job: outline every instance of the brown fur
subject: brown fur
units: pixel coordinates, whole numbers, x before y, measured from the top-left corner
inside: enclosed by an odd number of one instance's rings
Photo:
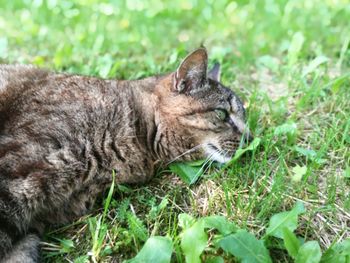
[[[151,178],[156,166],[176,160],[192,160],[200,158],[211,158],[218,161],[227,161],[237,148],[245,129],[244,122],[244,110],[241,102],[233,92],[219,83],[218,66],[207,76],[207,54],[205,49],[198,49],[188,56],[174,73],[132,81],[106,80],[91,77],[54,73],[28,66],[0,65],[0,257],[6,262],[38,262],[38,237],[46,225],[56,223],[66,223],[86,213],[92,206],[97,195],[110,185],[112,168],[116,171],[116,182],[121,183],[143,183]],[[227,112],[227,119],[217,119],[217,108]]]

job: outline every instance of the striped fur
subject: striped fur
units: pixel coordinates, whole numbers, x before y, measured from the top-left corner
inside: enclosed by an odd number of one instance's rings
[[[244,110],[240,101],[232,91],[224,87],[216,79],[208,79],[206,74],[207,56],[204,49],[199,49],[187,57],[176,72],[134,81],[103,80],[98,78],[49,72],[29,66],[5,65],[0,66],[0,262],[35,262],[39,261],[38,250],[39,238],[48,224],[64,224],[84,214],[91,209],[97,196],[111,184],[111,171],[115,169],[117,183],[144,183],[152,177],[155,167],[176,160],[188,160],[216,156],[218,161],[223,160],[233,153],[242,135],[244,123]],[[213,110],[217,108],[227,109],[229,121],[219,121]]]

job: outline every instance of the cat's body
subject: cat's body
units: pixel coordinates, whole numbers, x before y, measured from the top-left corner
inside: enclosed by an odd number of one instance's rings
[[[133,81],[103,80],[90,77],[53,73],[27,66],[0,66],[0,261],[9,262],[37,262],[39,236],[46,225],[56,223],[66,223],[86,213],[92,206],[96,198],[112,182],[112,170],[116,170],[116,183],[141,183],[150,179],[157,164],[169,162],[180,156],[179,160],[192,160],[208,156],[219,161],[226,161],[238,145],[244,128],[244,110],[239,100],[230,90],[223,87],[216,81],[207,79],[206,72],[206,53],[204,49],[198,49],[186,59],[175,73]],[[223,111],[236,111],[232,118],[213,121],[213,111],[218,108],[217,103]],[[233,139],[221,141],[222,130],[232,133]]]

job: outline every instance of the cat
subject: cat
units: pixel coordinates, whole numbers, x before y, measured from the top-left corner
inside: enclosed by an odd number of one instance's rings
[[[251,136],[245,122],[245,110],[239,97],[231,90],[220,83],[220,66],[218,63],[207,73],[208,56],[205,48],[199,48],[191,53],[184,59],[175,72],[133,81],[117,80],[105,80],[92,77],[51,72],[30,66],[12,65],[0,65],[0,262],[36,262],[40,260],[39,246],[40,236],[48,224],[64,224],[85,214],[91,209],[97,196],[111,184],[113,168],[116,171],[116,183],[143,183],[151,179],[156,168],[172,161],[188,161],[207,158],[223,163],[228,162],[242,140],[250,140]]]

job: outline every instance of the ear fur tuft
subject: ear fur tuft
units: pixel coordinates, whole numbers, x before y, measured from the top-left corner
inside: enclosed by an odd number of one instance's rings
[[[220,63],[215,63],[213,67],[209,72],[208,74],[208,78],[209,78],[218,82],[220,82],[221,68],[221,67]]]
[[[176,91],[181,92],[188,92],[192,90],[197,89],[201,87],[206,83],[207,79],[207,69],[208,57],[207,52],[205,48],[199,48],[188,55],[182,62],[178,68],[175,73],[174,80],[174,87]]]

